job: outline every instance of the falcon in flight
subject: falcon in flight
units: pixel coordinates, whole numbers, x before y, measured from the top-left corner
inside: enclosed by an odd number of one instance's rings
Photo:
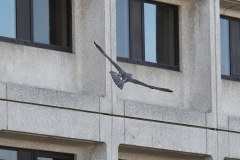
[[[108,73],[110,73],[112,78],[114,82],[117,86],[119,88],[122,90],[124,85],[124,83],[131,82],[135,84],[141,85],[149,88],[152,89],[158,90],[166,92],[172,92],[174,91],[165,88],[161,88],[149,85],[146,84],[142,82],[132,78],[132,74],[131,73],[127,73],[120,67],[105,53],[101,47],[94,42],[94,43],[98,49],[112,64],[117,69],[119,73],[113,72],[115,71],[111,71]]]

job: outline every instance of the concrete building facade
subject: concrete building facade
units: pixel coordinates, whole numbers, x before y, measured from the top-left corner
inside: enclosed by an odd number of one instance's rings
[[[154,0],[178,6],[179,54],[179,71],[175,71],[135,64],[120,62],[116,60],[116,0],[71,0],[72,12],[72,53],[65,52],[0,41],[0,149],[6,147],[73,154],[75,160],[115,160],[119,159],[126,160],[181,160],[185,159],[208,160],[240,159],[240,82],[221,78],[220,15],[240,18],[240,2],[236,0]],[[94,40],[103,48],[107,54],[125,70],[133,74],[135,78],[153,85],[172,89],[173,93],[161,92],[133,84],[126,83],[123,90],[117,89],[108,71],[116,69],[100,53],[93,44]]]

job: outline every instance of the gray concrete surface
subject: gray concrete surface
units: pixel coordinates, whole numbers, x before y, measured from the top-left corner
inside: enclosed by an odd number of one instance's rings
[[[221,79],[220,23],[218,15],[222,15],[240,18],[240,13],[239,9],[240,3],[235,0],[155,0],[179,6],[179,51],[180,71],[175,71],[126,63],[118,62],[125,70],[133,74],[135,78],[152,85],[169,88],[173,90],[172,94],[153,90],[132,84],[127,84],[121,92],[112,81],[108,72],[115,69],[99,52],[93,44],[93,40],[100,44],[109,56],[116,61],[116,9],[115,0],[72,0],[72,30],[73,54],[44,49],[36,48],[12,43],[0,42],[0,146],[5,146],[75,154],[75,160],[101,159],[99,160],[136,159],[163,160],[201,159],[208,160],[240,159],[240,97],[240,83]]]
[[[8,121],[7,112],[7,107],[6,102],[2,101],[0,101],[0,130],[6,130],[7,128],[7,119]]]
[[[8,102],[8,129],[14,131],[26,132],[40,134],[45,134],[71,138],[91,140],[95,141],[99,141],[99,115],[94,114],[90,114],[68,110],[64,109],[64,110],[53,108],[48,108],[39,106],[23,104],[18,103]]]

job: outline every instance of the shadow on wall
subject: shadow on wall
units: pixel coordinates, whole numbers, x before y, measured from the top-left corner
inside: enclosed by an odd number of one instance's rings
[[[176,152],[168,150],[164,150],[148,148],[133,146],[124,145],[120,145],[119,148],[119,159],[122,160],[147,160],[145,159],[150,160],[210,160],[212,159],[211,156],[207,155],[196,154],[190,153],[180,152]]]

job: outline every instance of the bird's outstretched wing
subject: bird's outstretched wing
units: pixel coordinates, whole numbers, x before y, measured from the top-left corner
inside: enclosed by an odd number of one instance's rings
[[[161,88],[149,85],[146,84],[142,82],[135,79],[132,79],[129,81],[135,84],[141,85],[149,88],[162,91],[167,92],[172,92],[174,91],[165,88]]]
[[[108,73],[110,73],[112,78],[114,82],[117,86],[118,87],[122,90],[125,82],[122,80],[116,72],[111,71]]]
[[[123,71],[122,68],[117,65],[109,56],[105,53],[101,47],[94,42],[95,45],[102,54],[110,61],[119,72],[122,72]]]

